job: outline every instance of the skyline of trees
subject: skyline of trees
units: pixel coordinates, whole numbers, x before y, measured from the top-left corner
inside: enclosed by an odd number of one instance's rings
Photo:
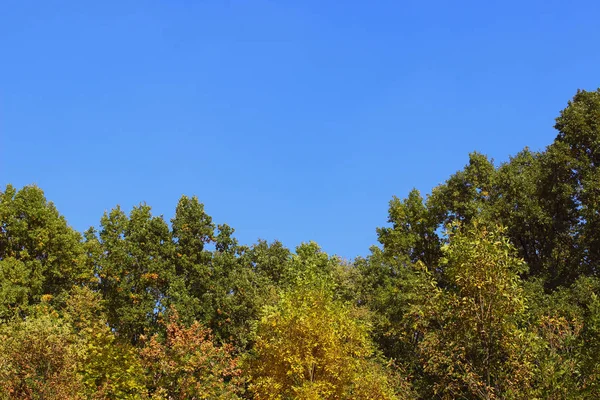
[[[525,149],[498,166],[479,152],[470,153],[468,165],[424,196],[415,189],[402,199],[395,197],[389,203],[388,224],[376,229],[380,246],[373,246],[368,256],[348,261],[324,253],[315,242],[302,243],[292,251],[278,241],[239,244],[230,225],[214,223],[197,197],[182,196],[170,221],[152,214],[151,206],[140,204],[126,213],[118,206],[102,215],[99,226],[77,233],[37,186],[5,187],[0,194],[0,398],[47,399],[240,399],[573,399],[600,398],[600,90],[578,91],[556,120],[557,138],[542,152]]]

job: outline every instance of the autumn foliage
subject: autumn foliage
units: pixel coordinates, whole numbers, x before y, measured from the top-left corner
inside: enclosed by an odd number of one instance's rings
[[[275,307],[268,309],[258,325],[258,335],[251,358],[248,363],[250,379],[250,390],[257,399],[299,398],[304,399],[333,399],[356,398],[389,399],[397,398],[383,370],[377,370],[373,358],[374,348],[370,340],[367,327],[352,315],[352,309],[334,300],[330,294],[316,288],[301,288],[289,293],[285,293]]]
[[[578,91],[556,120],[557,138],[543,151],[524,150],[500,165],[484,155],[472,152],[466,165],[425,196],[413,189],[404,199],[394,197],[389,203],[388,224],[377,229],[378,243],[367,256],[348,261],[327,254],[314,242],[302,243],[293,250],[276,241],[239,244],[230,225],[214,223],[197,197],[182,196],[170,221],[152,214],[151,207],[143,203],[127,212],[118,206],[102,215],[99,225],[81,234],[70,227],[38,186],[6,186],[0,193],[0,399],[306,399],[486,399],[600,399],[600,90],[592,92]]]
[[[239,359],[233,356],[233,348],[230,344],[216,345],[213,340],[210,330],[195,322],[189,327],[184,326],[179,322],[176,313],[171,316],[166,328],[166,336],[162,340],[156,333],[144,345],[140,353],[142,364],[146,370],[149,379],[147,383],[152,399],[236,399],[243,393],[244,385],[239,366]]]

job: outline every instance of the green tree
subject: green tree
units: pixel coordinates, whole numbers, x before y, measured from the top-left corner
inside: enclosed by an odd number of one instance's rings
[[[231,342],[241,349],[250,345],[252,326],[263,303],[263,298],[268,295],[268,276],[258,273],[256,264],[264,265],[256,259],[258,253],[238,244],[237,240],[233,237],[234,229],[225,224],[215,226],[196,197],[182,196],[176,210],[176,214],[172,221],[175,250],[174,264],[176,268],[176,276],[172,282],[168,291],[170,301],[183,323],[188,324],[198,321],[210,329],[217,340]]]
[[[596,274],[600,263],[600,199],[600,89],[592,92],[578,91],[557,119],[555,127],[559,133],[553,145],[559,148],[565,159],[565,168],[569,174],[564,183],[570,185],[573,194],[571,200],[572,208],[577,211],[577,221],[574,221],[578,239],[578,247],[581,248],[580,269],[585,274]]]
[[[527,311],[526,320],[523,325],[537,337],[535,349],[534,363],[536,367],[536,372],[532,384],[536,398],[551,399],[575,399],[586,398],[581,391],[582,369],[578,354],[582,338],[583,319],[582,307],[574,301],[573,288],[562,288],[551,293],[545,292],[542,279],[528,280],[524,285]]]
[[[406,329],[408,322],[407,317],[413,305],[421,302],[429,287],[429,279],[418,265],[425,261],[430,265],[439,265],[444,238],[440,235],[438,227],[441,217],[433,212],[430,204],[431,198],[425,201],[417,190],[412,190],[404,201],[394,197],[390,203],[388,221],[392,226],[377,229],[378,238],[383,248],[373,246],[368,257],[355,259],[354,266],[358,272],[356,280],[356,300],[359,305],[366,305],[372,312],[371,316],[373,325],[372,335],[382,352],[388,357],[403,361],[404,365],[410,365],[413,374],[419,374],[422,368],[417,358],[415,336]],[[445,280],[442,268],[437,268],[432,270],[441,283]]]
[[[419,373],[420,363],[417,358],[415,336],[406,328],[410,321],[408,317],[413,306],[422,302],[430,290],[429,279],[417,265],[404,261],[399,263],[387,257],[381,249],[373,247],[369,256],[364,259],[360,258],[354,261],[354,266],[358,272],[355,294],[356,298],[356,304],[367,307],[371,311],[369,316],[372,326],[371,334],[375,342],[386,357],[402,360],[403,364],[416,370],[410,373]]]
[[[153,217],[149,206],[143,205],[132,209],[129,217],[118,207],[103,216],[101,220],[101,228],[98,234],[91,229],[86,232],[86,246],[90,255],[95,257],[92,261],[95,268],[95,274],[99,280],[98,286],[106,303],[108,322],[120,335],[129,339],[133,343],[137,343],[141,334],[155,332],[159,329],[158,320],[168,306],[167,292],[175,273],[173,262],[173,248],[170,229],[162,217]]]
[[[562,398],[566,399],[593,398],[600,396],[600,300],[598,296],[600,292],[600,282],[598,278],[581,276],[572,286],[561,288],[549,294],[545,293],[532,298],[530,312],[534,317],[538,327],[537,332],[542,341],[542,347],[538,353],[540,369],[537,385],[540,389],[540,396],[547,398]]]
[[[283,246],[282,242],[276,241],[270,244],[263,240],[259,240],[255,245],[251,247],[247,253],[248,257],[253,269],[260,275],[265,277],[269,281],[278,286],[282,284],[286,276],[290,274],[289,268],[290,264],[291,253],[289,249]]]
[[[444,184],[434,188],[428,202],[428,208],[436,221],[443,226],[456,221],[468,223],[474,218],[479,216],[496,197],[494,190],[496,170],[492,161],[480,153],[474,152],[469,155],[469,163],[461,170],[452,175]]]
[[[388,222],[393,226],[377,229],[379,242],[383,245],[385,255],[393,264],[400,265],[421,261],[429,265],[436,264],[440,256],[441,239],[437,233],[437,229],[440,222],[438,217],[430,211],[429,207],[423,202],[423,198],[417,190],[413,189],[405,200],[401,200],[395,197],[390,201]]]
[[[28,306],[38,303],[45,294],[47,299],[61,297],[75,284],[88,283],[92,274],[85,264],[80,234],[68,226],[64,218],[58,212],[53,204],[47,201],[42,190],[34,186],[27,186],[18,191],[9,184],[4,191],[0,193],[0,319],[8,318],[18,312],[23,312]]]
[[[519,281],[519,275],[526,268],[524,262],[515,256],[515,250],[500,229],[473,219],[472,224],[453,227],[448,245],[444,247],[444,270],[447,275],[449,285],[445,288],[439,288],[432,277],[431,282],[432,294],[428,301],[414,307],[411,313],[413,320],[412,328],[421,338],[418,345],[425,374],[429,376],[432,391],[427,395],[445,398],[494,399],[501,398],[531,398],[529,387],[534,375],[534,337],[519,326],[525,312],[524,294]]]
[[[196,319],[204,321],[208,320],[205,301],[201,298],[211,287],[212,273],[210,266],[212,258],[212,253],[206,246],[214,243],[215,227],[211,217],[205,213],[203,204],[195,197],[182,196],[176,208],[175,217],[171,220],[172,226],[172,235],[174,243],[174,263],[176,271],[176,277],[169,290],[169,296],[182,321],[190,323]]]

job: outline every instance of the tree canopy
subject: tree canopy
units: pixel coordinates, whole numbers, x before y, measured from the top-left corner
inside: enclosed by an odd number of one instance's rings
[[[170,221],[153,214],[150,206],[142,202],[126,213],[119,205],[101,215],[98,226],[81,233],[74,230],[38,186],[4,187],[0,193],[0,398],[30,399],[573,399],[600,398],[600,91],[578,91],[556,120],[557,137],[542,152],[526,148],[499,165],[481,153],[471,152],[466,165],[426,195],[414,190],[389,202],[388,222],[377,229],[379,245],[371,248],[368,256],[348,261],[325,253],[315,242],[307,241],[292,249],[277,241],[240,245],[231,226],[213,221],[197,197],[181,196]]]

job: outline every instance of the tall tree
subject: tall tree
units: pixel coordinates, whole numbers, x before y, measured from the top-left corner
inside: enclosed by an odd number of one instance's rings
[[[582,249],[581,262],[584,274],[597,274],[600,263],[600,100],[600,89],[592,92],[578,91],[573,99],[557,118],[555,127],[559,133],[553,146],[559,147],[565,155],[565,167],[569,173],[568,180],[564,183],[572,186],[573,195],[572,202],[577,212],[577,234],[579,238],[579,244]]]
[[[86,267],[80,234],[67,225],[66,220],[58,212],[53,203],[47,201],[42,190],[34,186],[27,186],[18,191],[9,184],[0,196],[0,318],[6,318],[30,305],[37,303],[44,294],[47,299],[61,297],[75,284],[87,283],[92,275],[90,270]]]
[[[434,290],[429,299],[422,304],[415,306],[411,313],[414,322],[412,327],[421,338],[418,345],[425,374],[430,376],[428,397],[439,396],[443,398],[489,399],[506,398],[531,398],[529,387],[534,375],[533,356],[533,337],[518,326],[525,312],[524,297],[519,281],[519,275],[526,267],[523,261],[515,256],[515,250],[499,228],[485,224],[475,219],[468,225],[456,226],[450,234],[449,244],[444,248],[444,270],[448,277],[448,287],[439,289],[432,277],[431,286]]]
[[[96,250],[89,253],[97,257],[93,261],[95,273],[99,280],[98,286],[105,299],[109,324],[122,336],[136,343],[141,335],[153,333],[159,328],[159,319],[164,313],[168,304],[167,291],[176,271],[172,263],[173,249],[169,227],[161,217],[153,217],[149,206],[141,205],[132,209],[129,217],[118,207],[103,216],[101,220],[101,229],[98,235],[92,229],[86,233],[87,247]]]
[[[207,215],[197,197],[189,197],[183,196],[178,203],[175,216],[172,220],[176,275],[169,288],[168,295],[182,322],[188,324],[198,321],[210,328],[216,340],[232,342],[241,350],[250,345],[253,322],[272,291],[272,279],[279,279],[290,252],[277,243],[270,246],[262,241],[252,248],[240,246],[234,236],[234,229],[225,224],[215,226],[211,217]]]

